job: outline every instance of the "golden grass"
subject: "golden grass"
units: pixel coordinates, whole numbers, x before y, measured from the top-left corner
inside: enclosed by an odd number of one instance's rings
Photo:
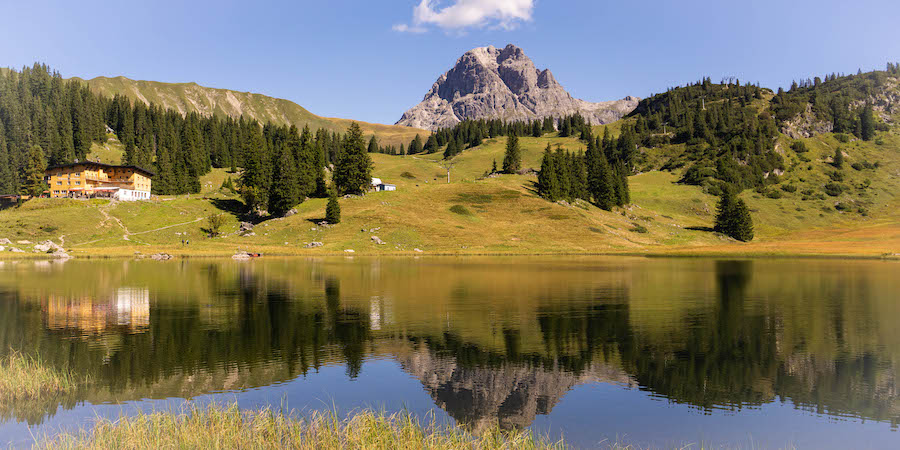
[[[332,412],[323,413],[317,412],[303,418],[268,408],[252,411],[242,411],[236,404],[226,405],[213,404],[205,407],[190,405],[180,412],[159,412],[122,418],[116,421],[100,420],[93,429],[60,435],[36,444],[34,448],[53,449],[233,448],[358,449],[468,449],[475,448],[498,449],[539,449],[566,448],[563,442],[550,442],[525,431],[505,432],[495,428],[475,434],[456,427],[439,425],[435,420],[421,421],[407,412],[388,414],[370,411],[360,411],[343,420]]]
[[[80,381],[73,373],[65,370],[58,370],[45,365],[40,359],[11,350],[9,354],[0,361],[0,404],[11,404],[17,402],[29,401],[74,391],[78,386]]]

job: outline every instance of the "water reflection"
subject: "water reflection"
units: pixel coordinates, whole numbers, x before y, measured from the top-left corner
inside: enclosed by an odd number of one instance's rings
[[[896,427],[900,413],[896,380],[899,358],[895,267],[883,263],[621,260],[604,261],[462,262],[383,260],[349,262],[322,260],[239,263],[71,262],[51,270],[33,270],[24,265],[0,268],[0,349],[18,348],[93,377],[94,383],[80,391],[39,404],[0,405],[2,416],[36,423],[78,402],[105,403],[151,398],[190,397],[213,392],[261,388],[292,380],[328,365],[343,365],[349,378],[365,377],[367,358],[389,357],[419,382],[436,405],[473,430],[497,424],[504,428],[528,427],[538,415],[550,414],[572,388],[583,384],[608,383],[648,391],[661,398],[703,409],[740,409],[776,401],[792,402],[799,410],[885,421]]]

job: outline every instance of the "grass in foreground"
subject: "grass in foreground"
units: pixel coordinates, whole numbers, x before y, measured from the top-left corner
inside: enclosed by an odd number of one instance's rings
[[[444,449],[467,448],[514,449],[539,449],[566,448],[563,442],[551,443],[534,437],[531,433],[518,431],[506,432],[494,429],[478,434],[474,434],[457,428],[440,426],[433,421],[424,423],[407,413],[386,414],[368,411],[359,412],[344,420],[331,413],[316,413],[304,418],[298,418],[270,409],[243,411],[235,404],[226,406],[214,404],[206,407],[190,406],[182,413],[160,412],[123,418],[114,422],[101,419],[91,431],[83,430],[74,434],[64,434],[39,443],[34,447],[47,449],[166,448],[273,448],[328,449],[360,448],[373,449]]]
[[[75,375],[68,371],[58,370],[46,365],[38,359],[12,350],[9,355],[0,361],[0,403],[10,403],[30,401],[66,393],[73,391],[78,387],[79,381]]]

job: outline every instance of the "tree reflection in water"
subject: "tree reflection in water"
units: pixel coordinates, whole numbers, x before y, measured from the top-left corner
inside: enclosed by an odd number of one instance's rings
[[[76,261],[37,275],[24,269],[0,270],[0,349],[16,348],[94,378],[94,382],[80,391],[30,404],[1,405],[2,416],[36,423],[83,400],[94,403],[156,398],[193,397],[204,393],[261,387],[292,380],[327,365],[342,364],[349,378],[365,377],[366,358],[388,356],[417,379],[435,402],[459,422],[476,429],[498,424],[504,428],[526,428],[539,414],[549,414],[567,392],[579,384],[603,382],[641,389],[676,402],[704,409],[736,409],[780,400],[793,402],[798,408],[897,423],[900,413],[895,382],[898,336],[892,333],[896,304],[887,301],[894,286],[865,266],[854,272],[825,265],[812,272],[791,274],[788,267],[749,261],[685,262],[675,266],[633,261],[621,269],[591,265],[542,268],[541,276],[529,267],[498,268],[480,263],[476,267],[404,262],[333,262],[328,260],[270,264],[198,263],[164,264],[114,262],[88,265]]]

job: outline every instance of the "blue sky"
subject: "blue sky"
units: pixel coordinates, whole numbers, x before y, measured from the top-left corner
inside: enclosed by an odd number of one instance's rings
[[[153,2],[0,0],[0,66],[17,68],[35,61],[46,62],[67,77],[117,76],[172,82],[194,81],[207,86],[255,92],[292,100],[319,115],[393,124],[405,110],[419,102],[441,72],[447,71],[461,54],[474,47],[512,43],[522,47],[540,68],[550,67],[556,77],[574,96],[592,101],[612,100],[628,95],[644,96],[703,77],[735,76],[770,87],[787,86],[795,78],[884,67],[886,61],[900,61],[900,39],[896,33],[900,4],[897,0],[664,1],[514,0],[412,0],[239,2],[175,1],[162,0]]]

